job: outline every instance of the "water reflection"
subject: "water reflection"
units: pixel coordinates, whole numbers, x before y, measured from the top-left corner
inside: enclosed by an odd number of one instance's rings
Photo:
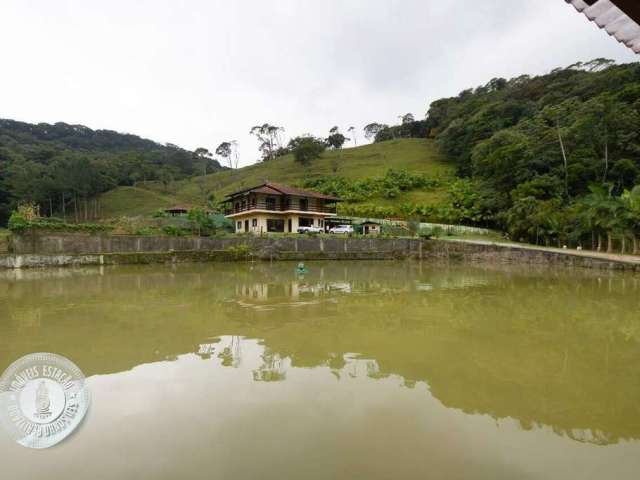
[[[304,278],[294,275],[294,264],[184,265],[169,267],[130,267],[32,272],[22,278],[0,278],[0,365],[6,365],[26,353],[49,350],[69,357],[90,376],[129,371],[139,365],[176,360],[190,353],[223,369],[238,369],[249,381],[286,384],[295,372],[325,367],[338,382],[351,378],[384,379],[397,376],[404,387],[424,386],[443,406],[472,415],[489,415],[497,420],[514,419],[524,431],[550,427],[556,434],[589,444],[606,445],[625,439],[640,439],[640,284],[638,277],[597,273],[582,270],[538,271],[500,267],[491,268],[436,267],[417,263],[313,263]],[[253,348],[250,362],[243,354]],[[260,350],[250,347],[257,339]]]

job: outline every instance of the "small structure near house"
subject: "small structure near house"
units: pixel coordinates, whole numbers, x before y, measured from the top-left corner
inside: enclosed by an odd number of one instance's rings
[[[176,205],[165,209],[164,208],[164,212],[169,215],[174,216],[186,216],[188,213],[193,207],[189,205]]]
[[[292,233],[297,232],[299,227],[315,227],[324,229],[326,220],[336,216],[336,204],[340,199],[333,196],[296,188],[272,182],[268,182],[263,184],[233,193],[226,198],[226,217],[235,223],[235,233],[251,233],[255,234],[272,233]]]
[[[186,205],[177,205],[164,209],[165,213],[171,216],[187,216],[190,211],[196,208],[200,208],[204,210],[209,217],[215,215],[215,212],[204,207],[200,207],[184,204]]]
[[[362,231],[363,235],[370,235],[375,236],[380,235],[381,231],[381,224],[377,222],[367,220],[361,223]]]

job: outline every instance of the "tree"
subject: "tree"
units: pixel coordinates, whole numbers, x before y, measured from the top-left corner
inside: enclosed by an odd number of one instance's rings
[[[414,115],[411,113],[406,113],[399,118],[401,118],[401,122],[403,125],[411,123],[415,121]]]
[[[200,236],[204,232],[213,227],[213,223],[208,214],[204,209],[200,208],[195,208],[188,211],[187,218],[192,223],[192,228],[196,230],[197,235]]]
[[[212,155],[207,148],[200,147],[196,149],[193,153],[196,160],[200,165],[204,176],[207,174],[207,168],[209,163],[212,159]]]
[[[348,132],[349,132],[353,140],[354,144],[354,146],[357,146],[356,130],[354,126],[352,126],[348,128]]]
[[[306,166],[313,160],[320,157],[327,147],[323,140],[310,136],[302,136],[294,138],[290,141],[289,145],[296,161]]]
[[[606,234],[607,240],[607,252],[612,254],[613,248],[613,235],[616,230],[621,230],[621,206],[620,201],[611,195],[612,187],[610,186],[593,185],[590,187],[591,193],[584,198],[584,203],[590,217],[598,239],[597,250],[602,251],[603,247],[602,236]]]
[[[225,141],[220,144],[216,149],[215,154],[223,158],[228,163],[230,168],[233,168],[232,161],[232,146],[231,142],[227,142]]]
[[[159,179],[163,185],[165,191],[169,191],[169,186],[176,178],[176,168],[169,166],[163,166],[159,171],[158,175]]]
[[[233,166],[232,168],[238,169],[239,163],[239,146],[238,141],[234,140],[232,141],[231,142],[232,154],[231,156],[233,160]]]
[[[636,255],[640,253],[640,242],[638,238],[640,235],[640,184],[631,190],[627,190],[623,193],[622,198],[623,205],[625,209],[625,217],[627,229],[628,232],[631,236],[633,244],[633,254]]]
[[[266,123],[262,125],[255,126],[250,130],[250,134],[255,135],[260,143],[259,148],[262,154],[262,161],[266,161],[273,160],[276,156],[276,152],[281,146],[280,134],[284,132],[284,128]]]
[[[378,134],[380,132],[386,128],[388,128],[388,126],[384,124],[380,124],[375,122],[369,124],[365,126],[363,130],[364,130],[365,138],[370,139],[375,138]]]
[[[330,147],[334,149],[341,149],[347,139],[343,134],[339,132],[339,127],[335,126],[330,129],[329,135],[326,140],[326,144]]]

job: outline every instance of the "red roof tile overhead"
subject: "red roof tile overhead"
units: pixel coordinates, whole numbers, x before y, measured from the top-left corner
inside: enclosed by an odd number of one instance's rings
[[[568,3],[572,5],[609,34],[632,49],[636,53],[640,53],[640,0],[564,0]]]
[[[230,198],[241,194],[256,193],[260,193],[274,195],[283,195],[307,197],[335,201],[341,200],[337,197],[316,192],[313,191],[300,189],[286,185],[272,182],[268,182],[261,185],[236,192],[231,194],[226,198]]]

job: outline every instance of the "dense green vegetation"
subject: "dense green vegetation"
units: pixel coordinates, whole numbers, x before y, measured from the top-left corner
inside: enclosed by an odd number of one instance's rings
[[[222,169],[207,150],[186,151],[172,145],[163,146],[134,136],[67,125],[32,125],[4,120],[0,121],[0,217],[7,218],[8,211],[20,201],[36,203],[42,213],[82,220],[151,214],[176,202],[215,208],[228,193],[270,180],[314,189],[343,197],[339,213],[357,216],[390,217],[487,227],[508,232],[513,239],[540,244],[583,246],[611,250],[631,244],[637,252],[640,233],[640,108],[640,64],[616,65],[600,58],[585,64],[579,63],[538,77],[496,78],[482,86],[432,103],[424,120],[416,120],[412,114],[401,115],[401,124],[393,126],[372,122],[364,128],[364,137],[375,140],[372,145],[342,149],[348,138],[333,126],[325,139],[308,135],[292,139],[285,147],[281,142],[283,128],[266,123],[251,130],[261,148],[262,162],[240,169]],[[215,152],[231,165],[237,164],[237,145],[225,141]],[[355,142],[358,132],[352,126],[346,131]]]
[[[0,224],[5,224],[10,211],[19,202],[35,202],[39,207],[41,213],[51,215],[54,211],[77,220],[88,218],[97,207],[89,201],[95,195],[121,185],[130,185],[151,180],[156,180],[167,183],[174,180],[221,169],[219,163],[211,158],[207,151],[201,149],[195,153],[184,150],[174,145],[162,145],[136,136],[105,130],[93,130],[80,125],[70,125],[62,123],[36,125],[8,120],[0,120]]]
[[[462,222],[496,227],[510,232],[513,237],[537,243],[568,243],[603,248],[603,237],[608,237],[608,250],[613,249],[615,240],[622,245],[629,237],[636,245],[640,233],[639,188],[634,189],[640,172],[640,63],[616,66],[602,59],[583,64],[579,63],[540,77],[523,76],[509,80],[493,79],[485,86],[461,92],[457,97],[436,101],[430,107],[427,119],[430,133],[455,165],[459,175],[467,178],[458,199],[469,213],[459,218]]]

